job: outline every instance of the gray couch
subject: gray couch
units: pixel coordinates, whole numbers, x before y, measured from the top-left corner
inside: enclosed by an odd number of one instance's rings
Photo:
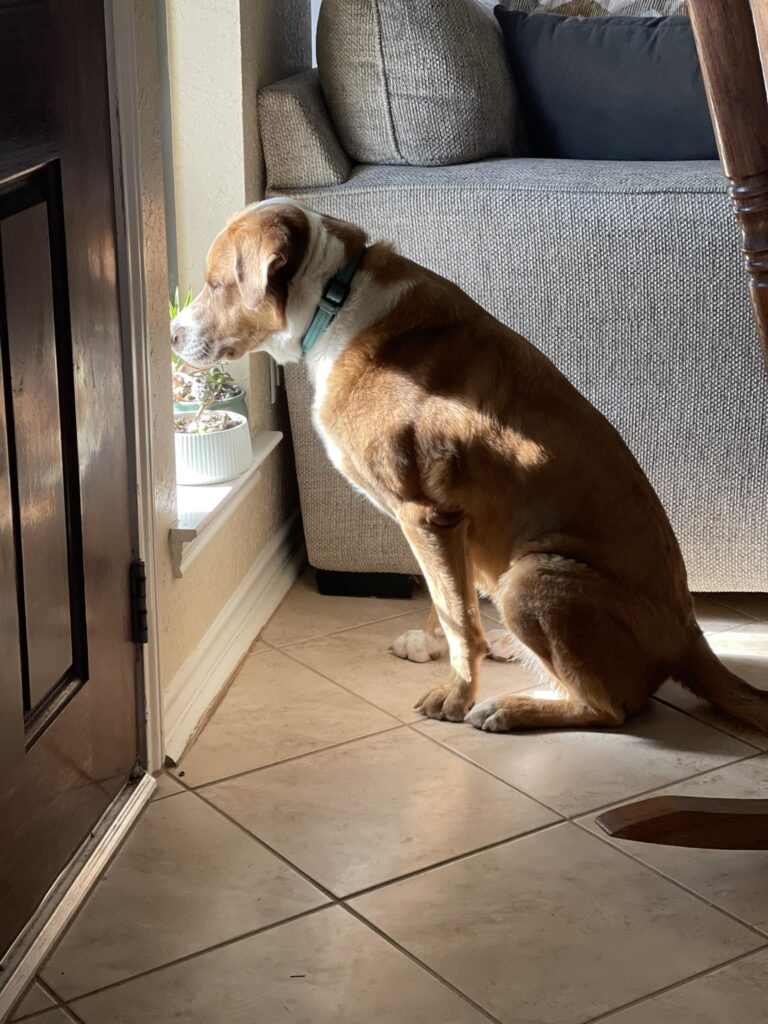
[[[412,82],[399,95],[407,100],[380,122],[371,106],[372,86],[359,80],[366,53],[344,78],[352,44],[324,50],[319,39],[320,68],[270,86],[260,95],[260,119],[270,194],[291,194],[323,212],[363,225],[374,239],[392,239],[404,254],[453,280],[498,318],[533,340],[619,429],[657,489],[682,544],[692,588],[701,591],[768,590],[768,391],[750,311],[737,231],[718,162],[646,163],[586,162],[529,158],[512,111],[508,141],[490,143],[506,155],[446,164],[446,145],[429,150],[430,129],[408,120],[435,110],[434,97],[421,107]],[[310,424],[310,393],[302,365],[287,368],[286,381],[309,562],[320,569],[362,572],[414,572],[417,566],[397,528],[350,488],[329,464]],[[404,138],[406,127],[426,134],[426,153],[406,156],[397,145],[393,163],[357,163],[353,153],[369,150],[381,132],[381,152]],[[391,5],[399,0],[367,0],[359,8]],[[375,41],[378,53],[393,43],[382,36]],[[424,28],[411,20],[404,30],[416,34]],[[460,127],[450,123],[446,138],[457,138]],[[451,104],[443,81],[441,102]],[[332,0],[337,10],[350,0]]]

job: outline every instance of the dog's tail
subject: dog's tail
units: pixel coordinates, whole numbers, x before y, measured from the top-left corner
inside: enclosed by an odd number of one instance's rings
[[[733,719],[768,735],[768,693],[755,688],[725,667],[712,650],[702,634],[698,632],[673,676],[698,696],[708,701]]]

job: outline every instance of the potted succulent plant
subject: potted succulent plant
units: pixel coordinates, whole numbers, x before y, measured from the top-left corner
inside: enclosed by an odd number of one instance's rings
[[[202,369],[189,366],[173,353],[172,363],[174,406],[174,431],[177,481],[181,484],[211,484],[231,479],[248,469],[252,459],[251,439],[243,393],[229,373],[218,366]],[[175,316],[179,309],[178,290],[175,303],[170,303],[171,317]],[[188,293],[185,305],[190,301],[192,293]]]
[[[240,414],[227,411],[209,411],[203,405],[197,412],[175,415],[175,445],[177,481],[181,484],[210,484],[232,479],[247,470],[252,460],[250,432],[247,419]]]
[[[187,365],[176,355],[172,353],[172,373],[174,408],[175,413],[197,412],[203,402],[209,410],[233,411],[247,417],[247,410],[244,392],[236,383],[230,373],[218,365],[205,369],[194,368]]]

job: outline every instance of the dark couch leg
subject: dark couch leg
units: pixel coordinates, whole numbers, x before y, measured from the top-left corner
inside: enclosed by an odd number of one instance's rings
[[[411,598],[414,584],[411,575],[391,573],[367,573],[342,572],[316,569],[317,590],[323,595],[407,599]]]

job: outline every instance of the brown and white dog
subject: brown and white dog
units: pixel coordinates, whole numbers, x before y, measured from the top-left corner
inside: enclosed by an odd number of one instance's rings
[[[187,361],[200,367],[262,349],[283,364],[301,359],[303,339],[328,280],[365,249],[346,303],[305,359],[314,391],[313,420],[332,462],[350,483],[399,524],[423,572],[435,607],[426,632],[412,631],[395,642],[395,654],[426,661],[447,641],[452,673],[444,685],[427,692],[417,706],[428,717],[468,722],[488,731],[567,726],[617,726],[643,706],[664,680],[672,676],[734,717],[768,733],[768,697],[729,672],[713,654],[696,623],[679,546],[658,497],[618,433],[531,343],[493,318],[452,283],[398,255],[389,244],[369,245],[362,229],[318,214],[291,199],[273,199],[254,205],[232,219],[209,249],[204,290],[172,322],[173,349]],[[510,634],[500,647],[529,653],[557,685],[557,700],[513,694],[477,702],[479,670],[488,648],[478,609],[478,590],[492,597]]]

